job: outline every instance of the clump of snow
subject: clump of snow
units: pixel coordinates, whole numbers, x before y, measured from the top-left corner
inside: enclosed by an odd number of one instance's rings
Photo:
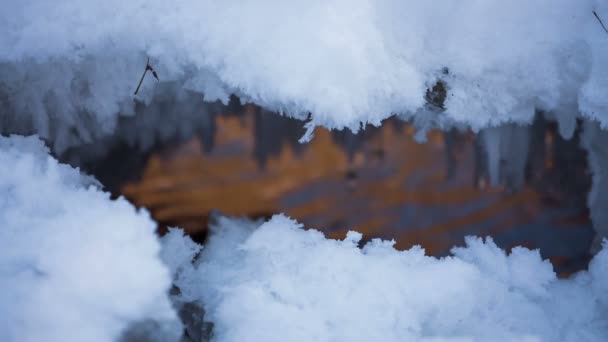
[[[178,285],[190,298],[204,303],[205,319],[214,324],[213,341],[517,341],[605,341],[608,337],[608,322],[604,316],[608,306],[608,253],[606,248],[592,260],[589,272],[582,272],[567,280],[558,280],[550,263],[541,259],[539,252],[517,247],[508,254],[496,246],[492,239],[466,238],[466,247],[453,248],[451,257],[439,258],[426,256],[419,246],[406,251],[396,251],[391,241],[372,240],[362,248],[357,247],[362,235],[351,231],[343,241],[327,239],[319,231],[302,229],[302,225],[282,215],[278,215],[257,228],[255,223],[222,218],[214,228],[208,243],[194,263],[188,266],[181,262],[177,273]],[[189,245],[182,260],[192,260],[196,250],[189,241],[179,242],[180,233],[174,230],[166,240],[167,246]],[[185,282],[180,272],[196,277],[197,282]]]
[[[48,150],[37,137],[0,137],[0,212],[0,341],[113,341],[119,338],[131,325],[152,326],[167,339],[180,336],[181,329],[167,296],[171,280],[170,274],[159,258],[160,246],[155,234],[155,224],[145,211],[138,211],[124,199],[110,200],[110,195],[99,190],[94,179],[81,175],[77,169],[59,163],[48,155]]]
[[[202,246],[198,245],[189,237],[185,235],[182,230],[175,228],[171,228],[168,232],[162,239],[162,247],[161,258],[171,271],[174,285],[178,286],[181,292],[179,297],[180,301],[191,301],[198,298],[187,291],[195,287],[198,282],[197,274],[194,273],[192,266],[195,257],[200,253]]]
[[[606,95],[608,91],[608,36],[593,14],[594,10],[608,23],[608,4],[602,0],[495,0],[481,1],[471,0],[431,2],[422,0],[321,0],[201,1],[118,0],[96,1],[64,0],[56,4],[43,0],[6,1],[0,6],[0,106],[6,117],[1,126],[5,132],[35,133],[58,142],[58,149],[113,132],[119,115],[133,114],[134,91],[148,56],[162,83],[194,92],[208,101],[220,100],[226,103],[231,93],[271,109],[304,119],[311,113],[309,127],[317,125],[358,130],[361,122],[376,125],[395,112],[405,116],[424,115],[425,92],[441,79],[447,86],[443,117],[446,122],[464,122],[476,130],[508,121],[531,122],[535,108],[556,112],[555,116],[563,125],[562,134],[569,135],[579,111],[608,125]],[[135,99],[150,104],[158,82],[149,75]]]

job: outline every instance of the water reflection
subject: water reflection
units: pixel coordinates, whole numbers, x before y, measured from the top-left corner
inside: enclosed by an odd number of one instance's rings
[[[381,128],[369,128],[357,136],[348,131],[334,132],[318,129],[311,143],[304,145],[297,142],[304,132],[302,122],[275,115],[253,106],[236,109],[238,115],[214,115],[211,130],[152,150],[134,159],[139,166],[131,169],[139,178],[126,184],[123,177],[117,189],[135,203],[150,209],[154,217],[165,226],[177,225],[200,237],[204,236],[210,211],[218,210],[227,215],[263,217],[282,211],[311,227],[323,230],[329,237],[342,238],[349,229],[356,229],[369,238],[395,239],[398,249],[420,244],[432,255],[446,255],[452,245],[461,245],[465,235],[492,235],[500,246],[507,248],[517,245],[540,248],[546,258],[550,258],[562,274],[584,268],[593,234],[584,200],[589,186],[585,153],[579,148],[578,134],[568,142],[555,133],[555,128],[540,116],[530,128],[528,157],[522,158],[526,165],[525,178],[519,179],[509,172],[508,158],[501,165],[499,186],[491,186],[491,175],[480,138],[466,131],[430,132],[427,144],[418,144],[413,139],[414,133],[411,127],[398,120],[388,120]]]

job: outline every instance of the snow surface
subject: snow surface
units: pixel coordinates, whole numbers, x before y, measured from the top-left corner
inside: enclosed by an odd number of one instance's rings
[[[0,232],[0,340],[8,342],[47,341],[116,341],[131,324],[147,321],[157,321],[158,333],[168,337],[179,337],[181,330],[167,295],[171,282],[171,275],[159,258],[160,246],[155,234],[156,225],[145,211],[139,211],[122,198],[112,201],[109,194],[100,191],[94,179],[81,175],[77,169],[59,163],[48,155],[48,150],[37,137],[0,137]]]
[[[199,251],[188,238],[183,239],[181,230],[173,230],[163,239],[164,250],[180,254],[170,265],[178,265],[175,284],[182,290],[182,301],[198,301],[204,303],[206,319],[214,323],[213,341],[568,341],[605,341],[608,337],[608,249],[604,248],[592,261],[588,272],[582,272],[567,280],[558,280],[549,262],[541,260],[539,252],[517,247],[507,254],[496,246],[491,239],[467,238],[465,247],[453,248],[453,256],[439,259],[424,255],[424,250],[418,247],[402,252],[392,248],[393,242],[374,240],[359,249],[360,233],[350,232],[343,241],[327,239],[319,231],[302,229],[301,225],[283,215],[277,215],[265,224],[225,218],[220,219],[200,256],[195,258]]]
[[[168,2],[157,0],[57,1],[27,0],[2,2],[0,9],[0,109],[4,112],[1,127],[4,132],[36,133],[55,142],[57,151],[114,131],[118,115],[134,115],[133,93],[148,57],[164,83],[201,94],[206,99],[227,101],[231,92],[261,105],[305,120],[312,112],[310,126],[359,129],[361,122],[376,125],[392,114],[424,116],[425,91],[442,78],[448,86],[446,109],[435,121],[465,123],[476,129],[508,121],[531,122],[535,108],[554,112],[567,136],[579,111],[608,125],[608,64],[608,36],[592,13],[593,9],[608,23],[608,3],[603,0],[449,0],[437,1],[415,0],[226,0],[180,0]],[[149,74],[136,98],[148,104],[155,95],[156,81]]]

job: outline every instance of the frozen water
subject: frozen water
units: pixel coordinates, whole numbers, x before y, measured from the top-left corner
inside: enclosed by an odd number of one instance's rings
[[[495,186],[503,184],[514,190],[522,187],[524,183],[525,168],[528,157],[530,127],[516,124],[506,124],[506,125],[484,129],[480,132],[485,149],[486,154],[487,166],[491,183]]]

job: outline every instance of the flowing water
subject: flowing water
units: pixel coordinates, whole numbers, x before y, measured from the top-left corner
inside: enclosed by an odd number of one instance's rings
[[[589,258],[588,251],[593,235],[585,200],[590,181],[584,151],[580,149],[577,135],[571,140],[562,139],[551,124],[544,122],[532,129],[524,186],[490,186],[484,147],[478,136],[470,132],[431,132],[426,143],[416,143],[412,126],[396,119],[388,120],[379,128],[368,128],[358,135],[345,131],[328,131],[317,127],[314,140],[304,145],[297,142],[304,132],[302,122],[264,112],[247,105],[240,114],[223,114],[215,116],[211,130],[163,144],[145,152],[136,153],[125,146],[116,147],[103,161],[87,168],[111,190],[126,197],[139,206],[146,207],[160,224],[160,233],[169,226],[180,226],[198,240],[204,240],[210,215],[217,211],[226,215],[265,218],[282,211],[310,228],[315,228],[334,238],[343,238],[348,229],[362,232],[366,238],[394,239],[398,248],[404,249],[420,244],[432,255],[447,255],[453,245],[462,245],[465,235],[492,236],[500,246],[507,249],[517,245],[540,249],[544,257],[552,261],[561,276],[584,268]]]

